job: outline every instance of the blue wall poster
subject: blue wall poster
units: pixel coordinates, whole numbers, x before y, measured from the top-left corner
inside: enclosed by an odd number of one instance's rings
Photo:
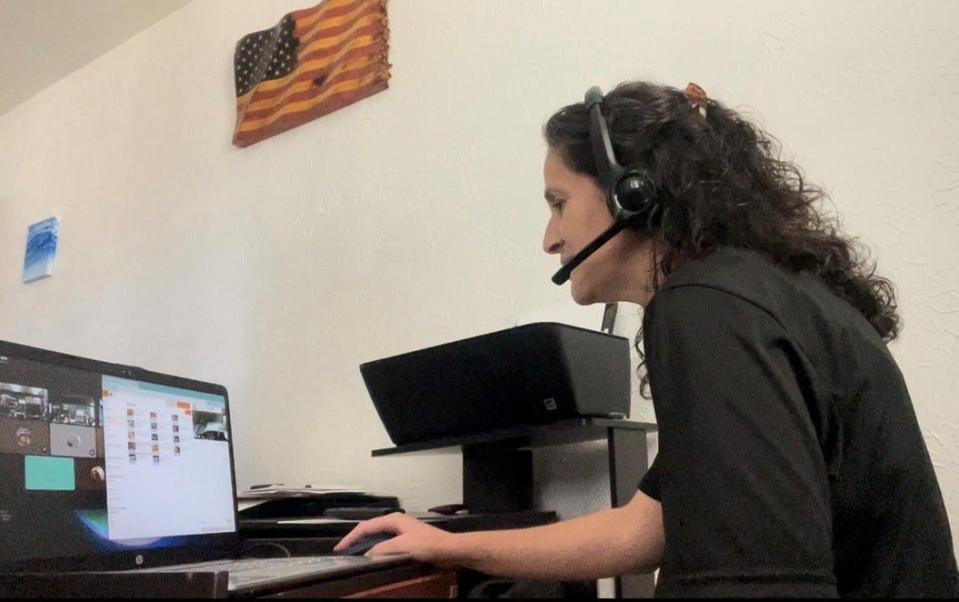
[[[28,283],[52,275],[57,248],[59,233],[59,219],[54,217],[45,220],[29,226],[27,239],[23,275],[23,282]]]

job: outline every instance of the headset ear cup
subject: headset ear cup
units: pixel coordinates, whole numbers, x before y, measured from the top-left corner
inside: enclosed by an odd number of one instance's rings
[[[656,201],[651,185],[648,178],[633,172],[628,174],[617,182],[615,189],[615,195],[620,206],[627,211],[636,212],[640,212],[645,210]]]

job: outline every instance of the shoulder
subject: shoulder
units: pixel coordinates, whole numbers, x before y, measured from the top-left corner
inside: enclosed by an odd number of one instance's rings
[[[746,318],[783,325],[776,297],[790,297],[798,284],[779,273],[780,269],[755,252],[723,248],[705,257],[688,262],[670,275],[660,290],[656,292],[644,315],[644,327],[648,328],[657,323],[679,322],[690,325],[702,326]]]
[[[668,333],[659,340],[674,338],[676,331],[689,331],[692,338],[697,332],[712,334],[712,340],[739,341],[747,334],[775,345],[766,335],[784,333],[795,347],[803,352],[829,382],[840,383],[867,366],[888,365],[892,361],[885,344],[858,310],[837,295],[813,273],[788,271],[757,252],[744,249],[721,248],[707,256],[687,262],[670,274],[647,308],[643,321],[645,341],[652,342],[656,333]]]
[[[846,329],[859,330],[866,334],[872,329],[856,309],[837,296],[815,274],[790,271],[776,264],[758,252],[744,249],[721,248],[706,256],[685,263],[667,278],[661,289],[654,296],[652,306],[661,295],[660,305],[666,305],[665,299],[699,294],[705,296],[704,290],[719,291],[727,296],[711,295],[716,299],[724,299],[731,304],[737,299],[747,303],[766,314],[786,329],[796,334],[812,331],[822,333],[826,330]]]
[[[792,289],[808,286],[799,274],[787,272],[759,253],[751,250],[731,248],[721,248],[706,256],[689,261],[683,264],[673,273],[669,275],[660,292],[690,286],[701,286],[723,291],[756,302],[766,301],[771,290]]]
[[[690,282],[663,289],[656,294],[644,313],[643,320],[644,345],[651,366],[669,356],[676,361],[690,362],[696,356],[708,362],[719,353],[741,354],[744,350],[766,348],[775,345],[789,333],[774,313],[747,295],[707,283]]]

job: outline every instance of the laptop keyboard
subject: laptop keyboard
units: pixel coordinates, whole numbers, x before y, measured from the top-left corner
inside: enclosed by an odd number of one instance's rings
[[[256,583],[268,583],[272,581],[303,575],[326,572],[331,570],[364,566],[377,562],[375,560],[361,556],[320,556],[318,557],[309,557],[274,559],[256,559],[226,560],[144,569],[138,572],[204,572],[225,571],[229,572],[229,589],[233,590],[239,587]]]

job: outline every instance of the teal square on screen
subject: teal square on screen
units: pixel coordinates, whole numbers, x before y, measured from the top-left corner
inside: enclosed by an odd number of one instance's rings
[[[35,456],[25,456],[25,489],[29,491],[74,491],[76,487],[75,471],[73,458],[66,458]]]

